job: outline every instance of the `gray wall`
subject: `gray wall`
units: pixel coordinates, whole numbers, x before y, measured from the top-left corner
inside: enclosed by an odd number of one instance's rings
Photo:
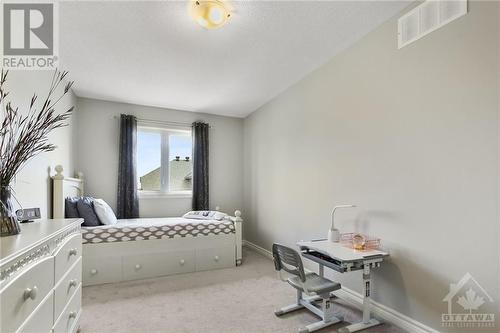
[[[15,196],[24,208],[40,207],[42,218],[51,217],[52,206],[50,175],[55,174],[54,167],[60,163],[69,175],[73,175],[73,171],[75,155],[74,149],[74,126],[75,116],[73,115],[70,121],[70,126],[55,130],[49,137],[49,141],[58,147],[52,152],[40,154],[28,163],[21,171],[15,181],[14,186]],[[37,105],[39,110],[49,88],[53,73],[52,71],[32,71],[14,70],[9,72],[7,82],[7,88],[10,93],[7,99],[19,107],[20,112],[27,112],[32,95],[36,92],[39,96]],[[70,91],[58,104],[55,112],[63,112],[76,103],[75,95]]]
[[[354,230],[379,236],[391,254],[391,261],[375,273],[375,300],[440,330],[440,315],[448,309],[442,300],[449,290],[449,283],[457,281],[469,271],[495,299],[499,301],[499,130],[499,4],[492,2],[469,2],[469,14],[400,50],[397,49],[397,20],[393,18],[366,36],[359,42],[246,118],[244,124],[244,166],[245,238],[269,250],[273,241],[293,245],[297,240],[326,237],[330,221],[330,211],[335,204],[352,203],[359,205],[359,210],[339,213],[338,225],[343,233]],[[360,291],[361,281],[358,273],[356,278],[336,275],[348,288]]]
[[[77,144],[78,158],[75,168],[85,174],[86,194],[105,199],[116,210],[116,200],[118,161],[119,120],[120,113],[136,115],[141,118],[148,119],[183,122],[204,121],[209,123],[213,127],[210,131],[210,199],[211,209],[219,205],[224,212],[232,213],[237,209],[242,209],[243,155],[242,151],[243,129],[243,119],[149,107],[82,98],[78,98],[77,128],[78,146]],[[179,216],[191,209],[191,198],[142,198],[140,202],[140,217],[156,217]]]

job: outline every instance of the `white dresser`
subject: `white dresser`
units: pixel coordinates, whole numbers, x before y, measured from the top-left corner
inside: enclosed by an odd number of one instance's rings
[[[27,224],[23,224],[19,235],[0,238],[0,333],[31,332],[41,333],[46,332],[61,333],[74,332],[78,331],[81,312],[82,268],[82,243],[80,229],[81,219],[57,219],[53,220],[41,220]]]

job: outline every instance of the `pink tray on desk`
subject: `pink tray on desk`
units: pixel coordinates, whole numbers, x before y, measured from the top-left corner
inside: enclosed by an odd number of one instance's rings
[[[381,242],[379,238],[374,237],[367,235],[359,233],[343,233],[340,237],[340,243],[344,246],[349,248],[354,249],[353,244],[353,237],[358,234],[363,236],[365,239],[365,247],[363,250],[359,250],[357,251],[370,250],[379,250],[380,248]]]

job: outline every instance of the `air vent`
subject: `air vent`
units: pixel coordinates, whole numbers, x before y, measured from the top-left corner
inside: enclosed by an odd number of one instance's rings
[[[467,12],[467,0],[428,0],[407,13],[398,20],[398,48],[401,48],[419,39],[433,31],[466,14]]]

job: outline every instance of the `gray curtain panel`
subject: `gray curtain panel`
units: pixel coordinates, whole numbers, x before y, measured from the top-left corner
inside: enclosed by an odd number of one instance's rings
[[[209,125],[201,122],[196,122],[192,124],[193,148],[193,191],[192,210],[209,210]]]
[[[135,116],[127,115],[122,114],[120,120],[120,132],[119,155],[118,185],[117,198],[117,216],[119,219],[134,218],[139,218],[139,207],[137,191],[137,169],[136,165],[137,127],[137,121]]]

